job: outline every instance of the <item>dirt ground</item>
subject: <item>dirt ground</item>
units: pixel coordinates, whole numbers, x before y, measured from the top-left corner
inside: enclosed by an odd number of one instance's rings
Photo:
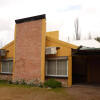
[[[68,88],[67,90],[70,96],[71,94],[73,96],[75,100],[100,100],[100,85],[73,85],[72,88]]]
[[[10,86],[0,86],[0,100],[100,100],[100,86],[96,86],[84,85],[76,85],[72,86],[72,88],[66,88],[50,89],[35,87],[26,87]]]
[[[19,87],[0,87],[0,100],[67,100],[65,99],[70,100],[75,100],[70,96],[68,95],[64,89],[57,89],[51,90],[53,89],[40,88],[36,87],[30,88],[23,87],[25,88]]]

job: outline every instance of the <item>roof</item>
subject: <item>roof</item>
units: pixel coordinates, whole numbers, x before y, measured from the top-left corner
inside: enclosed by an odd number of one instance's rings
[[[83,49],[85,50],[72,49],[72,54],[75,55],[100,55],[100,48],[96,49],[92,49],[94,48],[90,49]]]
[[[72,55],[100,55],[100,48],[94,48],[84,47],[80,46],[80,47],[76,49],[72,49]]]
[[[97,41],[93,39],[91,40],[78,40],[74,41],[70,41],[68,42],[78,46],[83,46],[91,48],[100,48],[100,43]]]
[[[19,24],[20,23],[32,21],[41,19],[45,19],[46,17],[46,15],[44,14],[40,15],[30,17],[19,19],[15,20],[16,24]]]
[[[46,36],[46,40],[47,40],[57,43],[66,47],[71,47],[69,48],[77,49],[78,47],[78,46],[65,42],[62,41],[57,39],[54,39],[50,37]],[[14,40],[12,41],[0,49],[4,49],[7,48],[12,45],[14,44]]]
[[[14,40],[10,42],[1,48],[1,49],[5,49],[9,47],[14,44]]]
[[[56,39],[46,36],[46,40],[48,40],[59,44],[63,46],[68,47],[75,49],[77,49],[79,47],[77,46],[66,42]]]
[[[92,50],[90,51],[95,50],[100,50],[100,48],[91,48],[87,47],[83,47],[79,49],[82,50]]]

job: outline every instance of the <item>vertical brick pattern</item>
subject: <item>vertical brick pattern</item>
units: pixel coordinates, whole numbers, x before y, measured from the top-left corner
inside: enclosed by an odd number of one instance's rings
[[[23,80],[27,81],[34,80],[40,80],[41,76],[41,43],[42,27],[42,20],[37,20],[35,21],[26,22],[18,24],[17,24],[16,28],[16,32],[15,47],[15,67],[13,79],[14,81],[19,80]]]

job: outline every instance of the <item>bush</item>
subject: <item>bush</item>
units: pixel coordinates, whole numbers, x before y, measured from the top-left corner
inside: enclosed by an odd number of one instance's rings
[[[8,81],[6,80],[0,80],[0,83],[8,83]]]
[[[62,86],[61,82],[59,82],[54,79],[51,79],[47,80],[44,84],[45,87],[55,88],[60,87]]]
[[[14,82],[15,85],[18,85],[19,83],[18,79],[17,81]]]
[[[13,84],[13,83],[10,79],[8,82],[9,84]]]
[[[26,84],[25,80],[22,80],[21,83],[22,85],[26,85]]]
[[[38,84],[38,88],[39,87],[43,88],[43,84],[41,82]]]
[[[32,82],[31,82],[27,85],[31,86],[35,86],[36,85]]]

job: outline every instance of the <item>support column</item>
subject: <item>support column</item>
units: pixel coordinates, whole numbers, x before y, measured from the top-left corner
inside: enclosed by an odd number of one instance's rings
[[[72,86],[72,56],[69,56],[68,59],[68,83],[67,81],[68,87],[70,87]]]

